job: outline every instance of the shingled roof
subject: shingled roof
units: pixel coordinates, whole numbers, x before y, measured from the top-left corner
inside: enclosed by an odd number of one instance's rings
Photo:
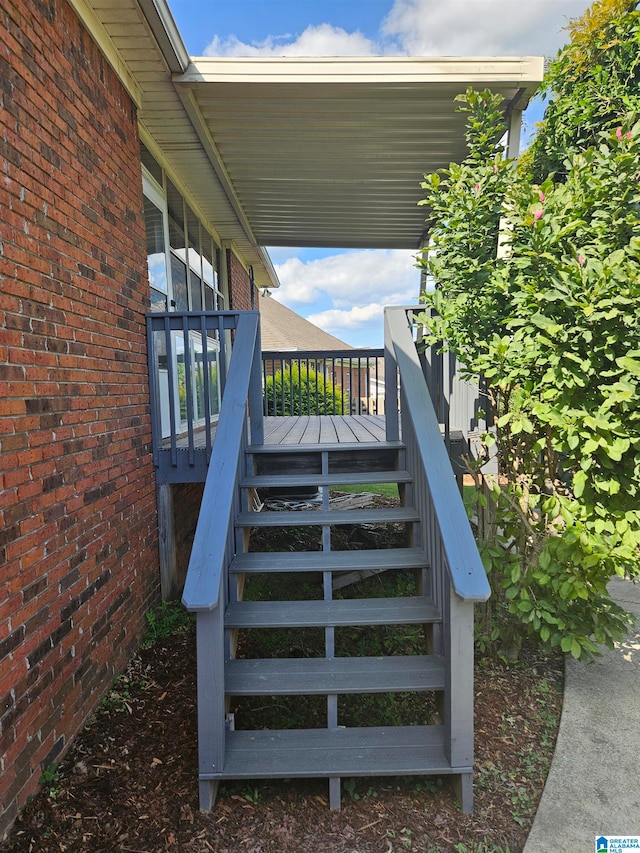
[[[261,294],[259,298],[259,307],[261,318],[261,338],[263,351],[289,351],[308,350],[312,351],[353,349],[353,347],[316,326],[279,302],[274,297]]]

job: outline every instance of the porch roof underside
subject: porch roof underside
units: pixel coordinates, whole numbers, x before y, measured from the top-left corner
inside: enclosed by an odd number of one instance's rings
[[[428,210],[418,204],[423,194],[420,185],[423,175],[465,158],[465,116],[456,110],[455,96],[470,86],[503,94],[507,114],[524,109],[542,77],[542,58],[459,58],[358,57],[354,58],[286,59],[192,58],[186,72],[173,75],[173,82],[215,170],[246,219],[259,246],[315,246],[357,248],[418,248],[423,241]]]

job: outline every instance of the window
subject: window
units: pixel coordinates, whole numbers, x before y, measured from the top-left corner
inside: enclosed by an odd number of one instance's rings
[[[163,213],[150,199],[145,196],[144,201],[144,208],[146,228],[147,248],[147,262],[152,311],[167,311],[168,280],[166,262],[166,249]]]
[[[152,311],[194,311],[223,309],[226,305],[223,295],[219,290],[219,249],[210,233],[176,187],[147,149],[141,146],[149,282]],[[193,408],[192,416],[195,424],[205,424],[207,417],[215,417],[219,411],[218,363],[220,346],[216,333],[209,333],[204,339],[199,332],[189,333],[186,340],[182,332],[172,332],[172,364],[169,364],[163,333],[156,340],[158,356],[156,375],[163,438],[170,434],[170,399],[174,400],[174,420],[180,431],[186,430],[189,411],[187,401],[191,396]]]

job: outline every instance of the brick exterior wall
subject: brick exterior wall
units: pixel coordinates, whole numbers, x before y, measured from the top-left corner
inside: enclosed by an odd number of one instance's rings
[[[144,613],[159,595],[155,484],[150,452],[150,426],[144,312],[149,306],[136,113],[129,96],[65,0],[0,0],[0,459],[0,838],[37,785],[42,769],[59,760],[117,671],[122,669],[136,647],[144,627]]]
[[[257,294],[253,294],[253,301],[252,298],[252,288],[249,274],[235,254],[232,250],[227,249],[227,263],[229,286],[229,294],[230,308],[236,310],[251,310],[255,307],[257,310]]]

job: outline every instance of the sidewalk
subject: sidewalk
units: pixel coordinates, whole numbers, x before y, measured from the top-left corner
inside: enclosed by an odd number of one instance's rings
[[[606,649],[601,658],[591,663],[579,663],[567,657],[564,702],[556,748],[550,771],[533,826],[523,853],[593,853],[597,836],[640,836],[640,585],[615,579],[609,588],[615,601],[638,617],[634,628],[625,642],[613,650]]]

